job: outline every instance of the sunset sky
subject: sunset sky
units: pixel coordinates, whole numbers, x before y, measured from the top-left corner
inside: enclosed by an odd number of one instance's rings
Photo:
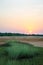
[[[32,34],[35,33],[33,34],[37,33],[40,34],[38,33],[42,34],[41,33],[43,34],[43,0],[0,0],[0,32],[10,32],[23,33],[28,33]]]

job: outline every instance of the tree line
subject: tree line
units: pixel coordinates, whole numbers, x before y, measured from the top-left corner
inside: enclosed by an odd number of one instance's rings
[[[0,36],[27,36],[27,34],[15,33],[0,33]]]
[[[0,36],[43,36],[43,34],[27,34],[15,33],[0,33]]]

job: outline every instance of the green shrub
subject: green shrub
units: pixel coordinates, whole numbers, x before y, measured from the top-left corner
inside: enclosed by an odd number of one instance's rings
[[[43,48],[35,47],[32,45],[25,43],[24,43],[17,41],[8,41],[7,43],[1,46],[0,47],[0,65],[43,65]],[[7,44],[8,44],[8,45],[7,46]]]
[[[8,47],[6,47],[6,51],[8,52],[8,56],[11,58],[15,59],[20,58],[24,57],[23,56],[28,58],[31,57],[36,56],[34,55],[38,54],[38,50],[39,52],[38,48],[37,48],[32,45],[28,44],[24,43],[26,44],[23,43],[23,44],[19,42],[13,41],[9,42],[8,42],[10,46]]]

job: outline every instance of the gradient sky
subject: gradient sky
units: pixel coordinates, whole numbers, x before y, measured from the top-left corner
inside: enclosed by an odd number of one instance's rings
[[[14,32],[19,33],[17,32],[22,33],[43,33],[43,0],[0,0],[0,32]]]

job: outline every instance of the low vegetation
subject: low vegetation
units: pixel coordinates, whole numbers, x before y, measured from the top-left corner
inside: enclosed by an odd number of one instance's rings
[[[43,65],[43,48],[39,47],[34,47],[33,45],[22,42],[16,41],[7,41],[9,42],[5,42],[7,43],[5,44],[0,45],[0,65]]]

